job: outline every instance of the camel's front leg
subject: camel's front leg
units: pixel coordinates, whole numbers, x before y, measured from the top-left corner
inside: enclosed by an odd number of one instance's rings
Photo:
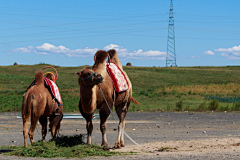
[[[50,119],[49,117],[51,128],[52,140],[55,140],[57,136],[57,134],[59,130],[60,126],[60,122],[61,122],[63,115],[61,111],[59,116],[58,114],[57,116],[55,115],[50,116]]]
[[[85,119],[86,121],[87,136],[87,145],[90,145],[91,143],[91,137],[93,128],[92,119],[93,114],[88,114],[84,113],[83,109],[82,108],[81,100],[80,98],[79,104],[79,108],[80,112]]]
[[[63,113],[61,112],[60,111],[60,115],[56,116],[56,118],[53,125],[55,125],[56,126],[55,133],[53,137],[54,141],[56,138],[57,134],[59,131],[61,123],[61,121],[63,117]]]
[[[92,119],[92,115],[91,118],[87,120],[86,118],[86,122],[87,136],[87,145],[90,145],[91,143],[91,137],[93,128]]]
[[[110,114],[109,108],[108,108],[106,104],[104,105],[102,105],[99,111],[100,119],[100,129],[102,133],[102,144],[100,145],[104,146],[104,150],[109,150],[109,146],[108,145],[106,136],[107,126],[106,121],[108,117]]]

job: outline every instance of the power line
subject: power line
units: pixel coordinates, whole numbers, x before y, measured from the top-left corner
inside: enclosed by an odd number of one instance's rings
[[[134,29],[131,31],[115,32],[110,33],[106,33],[91,35],[84,35],[71,37],[57,38],[53,38],[38,40],[32,40],[20,41],[16,41],[8,42],[0,43],[1,44],[16,43],[25,42],[40,41],[54,40],[65,39],[77,38],[88,37],[102,36],[106,35],[104,36],[108,35],[121,34],[129,33],[138,32],[149,31],[162,29],[159,27],[154,27],[156,28],[148,29],[150,28],[144,29],[143,29],[136,31],[136,29]]]

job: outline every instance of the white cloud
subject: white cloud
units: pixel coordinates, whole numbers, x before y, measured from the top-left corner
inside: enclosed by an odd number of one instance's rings
[[[209,50],[207,51],[206,51],[202,54],[209,55],[215,55],[215,53]]]
[[[120,57],[124,57],[134,59],[146,58],[149,59],[161,59],[161,60],[165,59],[166,55],[166,52],[156,51],[151,50],[147,51],[142,51],[144,50],[140,49],[136,51],[132,51],[132,52],[121,46],[119,46],[115,44],[111,44],[109,45],[104,47],[105,50],[114,49],[116,50],[119,56]],[[154,57],[156,58],[153,58]]]
[[[22,47],[16,49],[10,50],[11,52],[24,53],[33,53],[41,55],[56,54],[66,55],[68,57],[82,57],[93,56],[96,52],[96,51],[100,49],[96,48],[89,48],[87,47],[83,49],[78,49],[72,50],[61,45],[57,46],[47,43],[42,44],[44,45],[33,47],[34,46]],[[135,51],[130,51],[127,49],[121,46],[119,46],[115,44],[110,44],[106,46],[105,45],[104,50],[115,49],[117,52],[120,58],[140,59],[153,59],[164,60],[166,55],[166,52],[163,52],[155,50],[144,51],[141,49],[139,49]]]
[[[203,53],[203,54],[208,55],[215,55],[216,52],[220,52],[220,55],[226,59],[229,60],[239,60],[240,58],[240,45],[238,46],[234,46],[230,48],[222,48],[214,49],[214,52],[213,52],[209,50]]]
[[[227,59],[228,60],[239,60],[240,58],[240,57],[236,56],[232,54],[221,53],[221,56]]]
[[[106,46],[105,45],[104,50],[115,49],[118,54],[118,56],[123,57],[127,56],[129,52],[127,49],[122,47],[115,44],[111,44]]]
[[[239,46],[235,46],[230,48],[221,48],[213,50],[216,52],[221,52],[221,56],[227,59],[228,60],[239,60],[240,58],[240,44]]]
[[[72,50],[61,45],[57,46],[51,45],[53,44],[45,43],[43,45],[34,47],[32,46],[25,47],[21,47],[16,49],[10,50],[11,52],[26,53],[33,53],[41,55],[54,54],[60,54],[65,55],[69,57],[81,57],[92,55],[96,54],[94,53],[99,49],[95,48],[89,48],[87,47],[83,49],[78,49]]]

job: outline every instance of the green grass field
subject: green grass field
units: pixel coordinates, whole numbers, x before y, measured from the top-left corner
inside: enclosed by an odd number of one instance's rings
[[[206,106],[205,111],[211,103],[212,99],[207,100],[206,97],[213,96],[222,97],[217,99],[219,101],[217,110],[221,111],[225,109],[230,110],[238,110],[237,104],[240,88],[240,84],[238,83],[240,80],[240,66],[228,66],[226,67],[124,67],[124,69],[127,73],[133,85],[133,97],[142,104],[140,105],[136,105],[132,103],[129,110],[132,111],[162,111],[164,108],[164,111],[187,110],[196,110],[204,102]],[[40,70],[49,64],[40,64],[38,65],[28,65],[6,66],[0,66],[0,112],[17,111],[21,111],[22,96],[24,92],[34,79],[35,71]],[[78,112],[79,92],[78,77],[74,74],[84,68],[86,66],[72,67],[66,67],[52,66],[57,69],[59,76],[58,80],[56,82],[60,90],[64,105],[64,112]],[[236,101],[230,103],[222,100],[224,98],[232,98],[235,97]],[[47,69],[43,72],[54,71],[50,69]],[[180,110],[178,107],[180,102]]]

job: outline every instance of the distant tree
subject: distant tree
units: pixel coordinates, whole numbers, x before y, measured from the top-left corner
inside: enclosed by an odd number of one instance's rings
[[[129,62],[125,65],[127,66],[131,66],[133,65]]]
[[[18,65],[16,61],[14,64],[14,65]]]

